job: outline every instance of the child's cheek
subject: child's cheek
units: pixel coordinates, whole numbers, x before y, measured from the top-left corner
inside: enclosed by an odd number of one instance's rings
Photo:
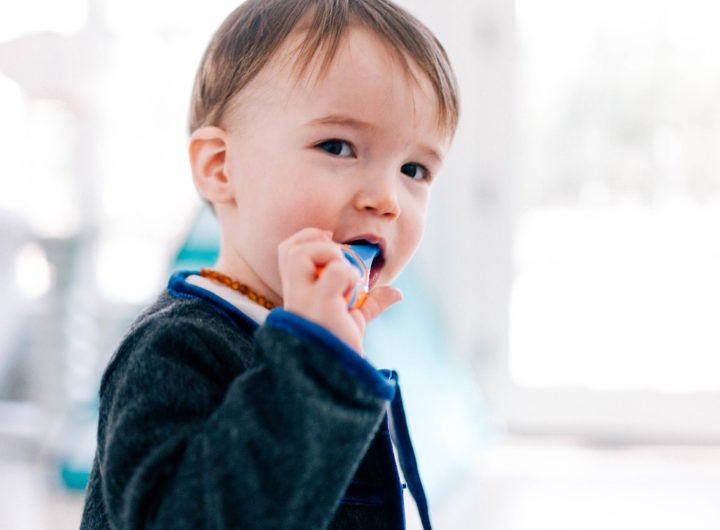
[[[320,189],[298,191],[291,195],[288,207],[278,213],[282,220],[282,226],[287,227],[285,236],[289,236],[304,228],[313,227],[332,231],[335,228],[332,225],[332,200],[324,197]]]

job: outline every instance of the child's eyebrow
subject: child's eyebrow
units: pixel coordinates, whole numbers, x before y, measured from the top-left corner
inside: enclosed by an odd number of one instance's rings
[[[358,119],[350,116],[338,114],[332,114],[309,121],[306,125],[310,126],[317,125],[338,125],[367,130],[372,130],[377,129],[377,126],[369,122]]]

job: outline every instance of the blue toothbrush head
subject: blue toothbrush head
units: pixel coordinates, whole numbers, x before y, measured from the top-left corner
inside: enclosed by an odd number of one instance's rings
[[[341,247],[343,254],[350,263],[357,268],[361,275],[361,277],[348,301],[348,308],[359,308],[366,299],[369,289],[370,273],[374,259],[380,254],[380,246],[369,243],[354,243],[352,244],[342,244]]]

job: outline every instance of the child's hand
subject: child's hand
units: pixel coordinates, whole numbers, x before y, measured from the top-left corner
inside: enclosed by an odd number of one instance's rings
[[[357,270],[346,260],[337,244],[333,242],[331,233],[314,228],[305,228],[279,244],[279,267],[282,284],[284,308],[324,327],[361,354],[363,350],[363,339],[367,323],[380,314],[394,303],[402,299],[401,291],[391,286],[380,286],[371,290],[361,308],[348,310],[346,297],[352,290],[359,278]],[[317,274],[318,267],[323,267],[322,275]]]

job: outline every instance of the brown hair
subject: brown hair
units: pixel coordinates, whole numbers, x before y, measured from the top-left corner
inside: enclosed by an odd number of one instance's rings
[[[389,44],[398,55],[409,76],[412,76],[408,63],[408,58],[414,61],[428,77],[438,99],[440,125],[452,136],[459,118],[459,106],[455,76],[444,48],[427,27],[406,11],[387,0],[247,0],[232,12],[224,21],[211,40],[201,62],[194,82],[189,121],[190,133],[203,126],[219,125],[233,97],[243,89],[260,71],[302,19],[309,17],[308,31],[300,50],[298,65],[303,72],[321,47],[324,53],[321,72],[325,71],[330,64],[343,36],[350,25],[356,23],[370,30]]]

